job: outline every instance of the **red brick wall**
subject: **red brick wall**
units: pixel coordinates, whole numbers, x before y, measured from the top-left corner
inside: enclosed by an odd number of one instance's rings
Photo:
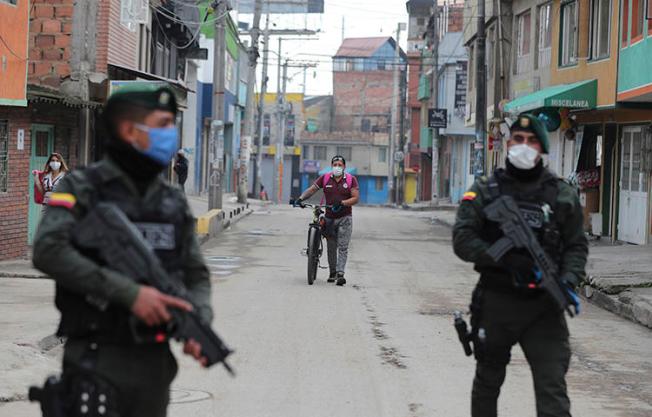
[[[74,0],[32,0],[33,8],[30,18],[28,83],[42,85],[58,88],[61,83],[61,79],[70,75],[70,68],[72,25]]]
[[[120,6],[121,0],[106,0],[102,3],[109,3],[110,7],[108,17],[108,63],[128,67],[134,69],[138,69],[138,43],[139,37],[138,32],[132,32],[126,27],[120,23]]]
[[[9,161],[8,184],[7,192],[0,192],[0,251],[0,259],[23,257],[27,255],[27,225],[29,190],[28,191],[31,141],[29,139],[29,109],[18,107],[8,107],[0,106],[0,120],[9,120],[9,134],[8,155]],[[25,142],[24,151],[17,150],[17,133],[19,129],[25,129]]]
[[[100,1],[98,7],[96,42],[96,71],[102,73],[107,73],[108,54],[109,44],[109,17],[111,5],[111,0]]]
[[[371,72],[333,72],[334,98],[334,131],[343,131],[359,130],[360,117],[354,118],[353,114],[364,115],[380,114],[389,115],[391,110],[393,86],[393,71],[375,71]],[[383,121],[385,117],[377,117],[378,120],[372,120],[372,126]]]
[[[408,53],[408,106],[411,108],[420,108],[421,103],[418,99],[418,93],[420,74],[421,53]]]
[[[449,7],[448,14],[449,12],[448,21],[448,32],[460,32],[464,31],[464,9],[463,4],[459,6],[453,6]]]
[[[27,244],[29,199],[29,186],[31,147],[31,136],[30,127],[32,123],[50,124],[55,126],[55,138],[54,151],[62,154],[71,169],[77,166],[79,110],[62,106],[29,103],[28,108],[0,106],[0,120],[9,120],[9,158],[8,189],[6,193],[0,192],[0,260],[26,256],[30,253]],[[25,130],[24,150],[17,150],[17,133],[20,128]]]

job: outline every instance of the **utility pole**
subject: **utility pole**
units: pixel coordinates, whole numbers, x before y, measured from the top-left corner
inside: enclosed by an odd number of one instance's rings
[[[215,23],[214,48],[213,105],[213,121],[211,125],[211,139],[212,159],[210,167],[209,192],[209,209],[222,209],[222,194],[224,143],[224,100],[225,78],[225,16],[228,10],[228,0],[218,0],[212,3],[216,18]]]
[[[478,16],[476,52],[476,74],[477,79],[476,102],[476,117],[475,124],[476,140],[474,146],[475,152],[474,165],[475,177],[484,175],[485,168],[484,155],[486,140],[486,67],[485,59],[486,51],[485,42],[486,44],[485,10],[485,0],[478,0]]]
[[[395,173],[395,155],[396,147],[397,125],[398,111],[399,89],[400,45],[400,33],[405,27],[405,23],[400,23],[397,25],[396,38],[396,42],[393,73],[392,107],[391,110],[391,121],[389,143],[389,160],[388,185],[388,203],[390,204],[394,201],[395,183],[394,179]]]
[[[399,163],[396,191],[396,196],[395,200],[397,205],[401,205],[404,200],[405,190],[405,159],[407,155],[407,152],[405,140],[405,122],[406,98],[407,79],[406,81],[407,70],[404,71],[401,67],[400,88],[400,94],[399,127],[399,145],[398,149],[403,153],[403,157]]]
[[[250,150],[255,130],[254,89],[256,74],[257,61],[259,54],[259,49],[260,23],[262,11],[262,0],[255,0],[253,24],[251,34],[251,44],[248,51],[249,59],[248,78],[246,98],[246,104],[245,117],[240,146],[240,172],[238,192],[238,203],[247,203],[248,187],[248,178],[250,158]]]
[[[282,201],[283,189],[284,155],[285,141],[285,128],[286,102],[285,97],[287,85],[287,76],[288,62],[283,63],[280,98],[278,102],[277,112],[278,128],[278,135],[276,143],[275,162],[275,201],[277,204]]]
[[[439,5],[435,0],[433,14],[433,51],[432,86],[432,98],[433,108],[437,109],[439,105],[438,89],[439,85]],[[435,206],[439,203],[438,199],[440,194],[439,185],[439,128],[433,128],[432,150],[431,181],[431,204]]]
[[[264,33],[263,61],[261,87],[260,92],[258,108],[258,114],[259,118],[258,123],[258,151],[256,157],[256,170],[255,195],[259,195],[261,190],[262,180],[263,143],[264,123],[264,99],[267,91],[268,71],[269,41],[269,25],[270,17],[268,8]]]

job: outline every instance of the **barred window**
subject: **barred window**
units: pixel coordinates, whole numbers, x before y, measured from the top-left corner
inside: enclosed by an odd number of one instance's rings
[[[9,138],[9,134],[8,121],[4,120],[0,120],[0,192],[7,192],[8,188],[8,158]]]

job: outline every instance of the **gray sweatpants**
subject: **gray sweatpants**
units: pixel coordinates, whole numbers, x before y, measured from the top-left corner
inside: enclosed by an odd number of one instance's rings
[[[329,267],[331,274],[338,273],[344,273],[348,256],[348,249],[352,233],[352,216],[347,216],[345,217],[334,220],[333,229],[335,237],[331,239],[327,239],[327,247]]]

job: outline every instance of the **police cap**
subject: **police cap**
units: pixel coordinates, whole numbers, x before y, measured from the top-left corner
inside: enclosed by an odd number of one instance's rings
[[[534,114],[524,113],[519,115],[510,128],[510,133],[514,133],[516,131],[522,131],[531,133],[535,135],[541,144],[544,155],[549,152],[549,140],[547,131],[543,124]]]
[[[139,83],[120,88],[110,96],[107,103],[107,113],[111,113],[111,111],[115,106],[126,105],[136,106],[151,110],[160,110],[172,112],[176,115],[178,109],[176,97],[174,92],[171,88],[163,86],[157,83]]]

